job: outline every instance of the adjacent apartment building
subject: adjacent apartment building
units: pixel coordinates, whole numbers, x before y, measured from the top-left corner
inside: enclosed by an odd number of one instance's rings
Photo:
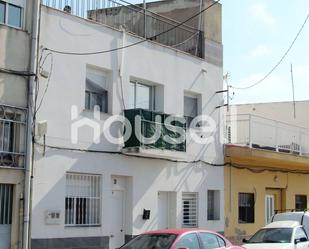
[[[27,226],[27,216],[24,217],[25,195],[24,191],[25,185],[25,178],[27,167],[27,134],[28,128],[27,124],[29,103],[28,98],[29,84],[34,75],[31,71],[30,59],[32,39],[32,27],[34,4],[37,1],[14,0],[1,0],[0,3],[0,249],[13,249],[22,248],[24,225]]]
[[[219,123],[220,119],[219,107],[223,104],[223,95],[219,92],[223,89],[222,74],[221,5],[217,4],[187,24],[179,24],[182,20],[215,2],[206,0],[201,7],[199,0],[162,1],[148,6],[160,6],[182,19],[178,20],[150,11],[145,11],[133,5],[121,5],[119,1],[44,1],[41,8],[40,51],[41,58],[38,95],[37,129],[35,141],[35,153],[31,235],[33,249],[63,248],[116,248],[137,234],[149,230],[176,227],[206,227],[220,232],[224,232],[224,186],[223,149],[220,139]],[[146,142],[147,138],[153,135],[155,129],[161,130],[163,134],[176,135],[161,122],[172,115],[186,117],[186,125],[172,122],[168,128],[185,128],[185,140],[177,145],[164,141],[160,135],[155,143]],[[133,134],[124,142],[118,143],[110,138],[120,136],[124,131],[121,122],[110,122],[116,115],[127,118],[133,128],[139,125],[145,138],[140,141]],[[206,136],[198,127],[190,129],[188,125],[197,116],[203,114],[211,117],[214,127]],[[196,142],[197,138],[208,140],[201,143]],[[190,135],[191,131],[196,134],[195,141]],[[136,116],[142,117],[139,124]],[[156,115],[162,118],[158,122]],[[94,110],[99,106],[99,112]]]
[[[272,216],[278,212],[307,210],[308,206],[309,156],[309,119],[307,114],[309,106],[309,101],[299,101],[295,103],[288,102],[249,104],[232,106],[227,114],[227,128],[228,142],[225,146],[225,162],[230,166],[225,168],[225,235],[239,243],[243,238],[252,236],[260,228],[271,222]]]

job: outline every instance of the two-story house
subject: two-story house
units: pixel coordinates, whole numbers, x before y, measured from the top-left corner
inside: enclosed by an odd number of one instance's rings
[[[179,227],[205,227],[224,232],[224,178],[223,155],[219,125],[220,117],[219,108],[223,103],[223,96],[219,92],[223,89],[222,70],[221,12],[221,6],[213,1],[206,1],[198,8],[200,1],[175,1],[165,1],[160,4],[171,4],[181,15],[183,20],[213,4],[214,6],[195,18],[196,25],[182,23],[174,19],[143,10],[132,5],[120,5],[121,1],[45,1],[41,11],[40,56],[45,62],[41,69],[38,99],[42,100],[37,113],[37,132],[35,140],[35,154],[32,211],[32,248],[112,248],[117,248],[133,236],[148,230]],[[199,125],[190,128],[189,124],[200,114],[208,117],[205,122],[213,126],[205,133]],[[164,140],[164,134],[177,139],[176,128],[184,130],[184,140],[177,144]],[[186,118],[185,124],[174,121],[167,125],[163,122],[173,115]],[[139,140],[134,132],[137,126],[143,138]],[[159,135],[154,142],[148,140],[159,130]],[[123,133],[129,135],[121,140]],[[212,20],[212,25],[204,20]],[[122,124],[123,117],[128,121]]]
[[[232,106],[227,114],[226,121],[228,142],[225,146],[225,162],[230,166],[225,168],[225,214],[226,218],[225,229],[225,235],[239,244],[243,238],[252,236],[257,230],[272,221],[272,217],[276,213],[288,211],[304,211],[308,209],[309,153],[309,121],[307,113],[309,105],[309,101],[289,102],[245,104]]]

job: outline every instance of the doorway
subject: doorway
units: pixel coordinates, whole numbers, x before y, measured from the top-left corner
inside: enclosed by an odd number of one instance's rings
[[[266,189],[265,202],[265,220],[266,224],[268,224],[270,223],[272,218],[276,211],[281,211],[282,209],[282,190],[280,189]]]
[[[112,190],[111,205],[112,209],[110,229],[111,233],[110,238],[110,248],[118,248],[124,244],[124,221],[125,199],[125,195],[124,191],[120,190]]]
[[[159,191],[158,194],[158,207],[157,211],[158,223],[158,229],[163,229],[174,228],[176,225],[176,194],[175,192],[163,191]]]
[[[0,184],[0,248],[3,249],[10,249],[11,245],[11,235],[12,215],[13,192],[13,185],[9,184]]]

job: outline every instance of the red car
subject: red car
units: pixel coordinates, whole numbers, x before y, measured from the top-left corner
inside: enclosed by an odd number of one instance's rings
[[[119,249],[214,249],[218,248],[237,249],[243,249],[243,247],[234,246],[226,239],[221,235],[212,231],[200,229],[169,229],[165,230],[161,230],[144,233],[136,237],[126,244]]]

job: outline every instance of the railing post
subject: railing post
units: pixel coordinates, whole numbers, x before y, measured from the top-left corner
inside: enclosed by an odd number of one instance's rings
[[[275,142],[276,152],[279,152],[278,135],[278,130],[279,126],[278,128],[278,123],[279,122],[275,121]]]
[[[249,144],[250,148],[252,148],[252,144],[253,144],[252,140],[253,138],[252,133],[253,135],[252,126],[252,116],[250,113],[249,118]]]
[[[301,157],[303,153],[302,152],[302,139],[301,139],[302,137],[302,133],[300,127],[299,129],[299,154]]]

